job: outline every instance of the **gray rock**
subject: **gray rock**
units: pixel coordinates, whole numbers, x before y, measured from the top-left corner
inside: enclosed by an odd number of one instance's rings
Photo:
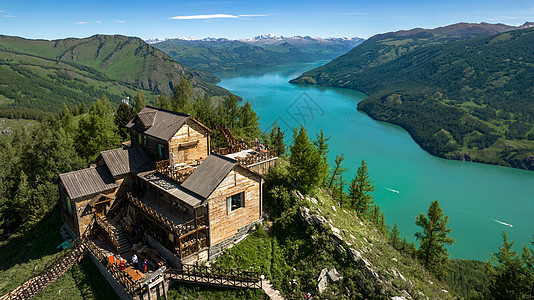
[[[324,277],[325,277],[328,272],[328,269],[327,268],[323,268],[320,273],[319,278],[318,276],[318,281],[319,281]]]
[[[360,253],[356,250],[352,248],[349,249],[349,254],[351,258],[354,262],[358,262],[362,257]]]
[[[334,244],[339,244],[343,242],[343,239],[341,235],[337,233],[334,232],[330,234],[331,239],[333,240]]]
[[[334,268],[327,273],[328,278],[333,282],[335,282],[343,278],[342,277],[337,271],[335,268]]]
[[[317,288],[318,292],[321,293],[322,293],[327,289],[328,285],[328,279],[326,277],[322,277],[318,283]]]

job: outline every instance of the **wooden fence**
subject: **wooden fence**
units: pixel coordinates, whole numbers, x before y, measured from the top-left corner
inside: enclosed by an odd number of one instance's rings
[[[262,282],[258,272],[230,269],[215,267],[191,265],[184,265],[179,269],[168,269],[165,275],[167,279],[188,283],[211,285],[225,287],[258,289],[262,288]]]

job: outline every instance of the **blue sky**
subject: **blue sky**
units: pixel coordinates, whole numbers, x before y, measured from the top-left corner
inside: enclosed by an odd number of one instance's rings
[[[98,0],[86,1],[39,1],[1,0],[0,5],[0,34],[21,36],[27,38],[54,39],[70,37],[86,37],[95,34],[120,34],[140,37],[144,39],[159,37],[225,37],[233,39],[253,37],[257,35],[270,33],[283,36],[306,35],[324,37],[360,37],[367,38],[375,34],[418,27],[433,28],[460,22],[483,22],[519,25],[527,21],[534,21],[534,0],[513,0],[505,1],[485,0],[411,1],[376,0],[284,1],[273,0],[267,1],[191,1],[187,0],[159,1],[139,1],[135,0],[105,1]]]

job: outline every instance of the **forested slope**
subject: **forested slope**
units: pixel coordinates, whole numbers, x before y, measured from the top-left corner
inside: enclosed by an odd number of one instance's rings
[[[371,96],[358,104],[358,109],[365,111],[373,118],[399,125],[408,130],[416,142],[432,154],[444,157],[517,167],[534,170],[534,88],[534,80],[531,75],[534,71],[534,29],[522,29],[491,36],[420,48],[386,63],[344,76],[334,68],[313,78],[304,73],[296,82],[315,82],[322,85],[331,85],[360,90]],[[327,77],[331,81],[321,81]]]
[[[200,71],[193,71],[173,60],[164,53],[147,44],[139,38],[120,36],[97,35],[84,39],[76,39],[72,38],[52,41],[23,39],[18,37],[0,36],[0,103],[3,116],[9,117],[17,111],[27,110],[26,114],[31,115],[38,111],[57,111],[65,104],[70,106],[82,102],[88,104],[104,94],[115,103],[126,96],[135,94],[137,89],[143,90],[147,93],[171,95],[181,76],[187,78],[192,84],[198,94],[209,94],[213,96],[228,95],[229,92],[208,82],[216,82],[216,78]]]

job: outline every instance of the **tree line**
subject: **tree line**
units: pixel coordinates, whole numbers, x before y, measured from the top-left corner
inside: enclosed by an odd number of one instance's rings
[[[101,151],[118,147],[129,138],[129,134],[124,126],[149,102],[142,91],[138,91],[130,105],[122,103],[116,108],[105,95],[99,98],[88,107],[82,102],[69,108],[65,104],[59,113],[41,115],[42,121],[38,126],[15,131],[10,138],[0,137],[0,163],[2,167],[0,171],[0,235],[7,235],[19,230],[25,231],[31,228],[56,207],[58,199],[57,183],[59,174],[87,167],[90,162],[94,161]],[[156,106],[190,114],[202,123],[211,128],[218,124],[228,124],[237,137],[247,140],[252,140],[260,135],[258,118],[248,102],[239,106],[237,96],[228,96],[222,101],[214,101],[208,96],[195,98],[190,84],[183,76],[174,94],[170,99],[160,94],[154,101]],[[222,146],[223,139],[213,138],[214,146]],[[266,134],[265,139],[271,144],[270,134]],[[276,143],[276,133],[271,140]],[[283,134],[277,141],[283,140]]]

